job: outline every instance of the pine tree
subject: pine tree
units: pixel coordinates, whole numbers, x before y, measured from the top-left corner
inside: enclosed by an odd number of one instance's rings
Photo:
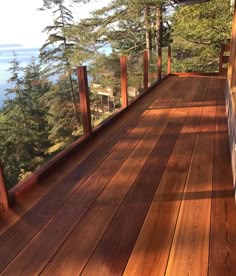
[[[66,76],[70,89],[66,89],[70,94],[73,107],[73,112],[79,126],[80,120],[77,108],[76,100],[75,96],[74,85],[72,75],[72,65],[69,58],[73,55],[74,44],[68,41],[67,35],[67,31],[73,24],[73,16],[70,10],[63,5],[63,1],[59,1],[55,4],[57,8],[52,12],[55,18],[53,26],[48,26],[43,30],[49,34],[47,41],[40,49],[40,57],[42,62],[48,64],[47,68],[47,72],[49,76],[56,75],[62,75]]]
[[[206,3],[187,6],[179,6],[173,17],[173,30],[172,34],[173,40],[173,46],[175,61],[173,69],[177,71],[217,71],[218,69],[219,54],[220,50],[220,45],[227,42],[230,37],[231,25],[231,15],[230,1],[212,0]]]
[[[9,71],[11,72],[11,76],[9,80],[11,87],[7,90],[7,94],[12,96],[5,102],[0,117],[0,143],[1,159],[4,167],[8,185],[12,186],[26,175],[34,170],[38,165],[42,163],[46,156],[47,149],[49,145],[48,134],[48,126],[46,118],[46,111],[41,103],[41,98],[48,89],[48,84],[41,78],[40,71],[40,67],[35,60],[32,60],[25,70],[21,67],[16,57],[15,57],[11,64]]]

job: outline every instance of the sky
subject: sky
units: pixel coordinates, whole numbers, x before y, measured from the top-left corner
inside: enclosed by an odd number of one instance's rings
[[[0,44],[20,44],[26,47],[39,47],[45,42],[46,38],[46,34],[41,32],[46,26],[51,25],[53,21],[52,16],[52,11],[37,11],[38,8],[42,7],[42,0],[2,0],[0,6]],[[90,11],[97,8],[101,7],[107,4],[110,0],[104,0],[102,1],[93,1],[92,3],[84,5],[85,4],[77,4],[75,9],[73,8],[74,17],[76,21],[83,17],[87,17]],[[67,4],[69,4],[71,0],[66,0]]]

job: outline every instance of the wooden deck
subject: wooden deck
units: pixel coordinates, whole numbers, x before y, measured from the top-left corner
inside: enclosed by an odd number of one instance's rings
[[[31,192],[18,201],[14,207],[0,216],[0,275],[111,275],[220,275],[236,275],[236,212],[232,180],[224,97],[225,80],[214,77],[184,77],[172,76],[140,100],[114,123],[101,133],[84,148],[73,156],[57,171],[53,173]]]

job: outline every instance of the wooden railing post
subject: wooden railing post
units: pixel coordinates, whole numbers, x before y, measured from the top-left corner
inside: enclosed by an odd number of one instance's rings
[[[144,89],[145,91],[148,87],[148,77],[149,79],[148,74],[149,68],[148,51],[144,51],[143,58],[143,83]]]
[[[0,164],[0,200],[2,203],[3,207],[5,210],[9,208],[9,199],[7,189],[5,183],[3,169],[1,163]]]
[[[171,74],[171,46],[168,46],[168,64],[167,73],[170,74]]]
[[[83,132],[86,137],[90,136],[92,132],[91,119],[90,107],[89,98],[88,82],[87,77],[87,73],[86,66],[78,66],[77,69],[77,73],[79,85],[79,91],[80,105],[80,109],[82,116]]]
[[[120,57],[120,63],[121,81],[121,93],[122,107],[124,108],[128,106],[128,101],[127,84],[127,60],[125,56],[121,56],[123,57]]]

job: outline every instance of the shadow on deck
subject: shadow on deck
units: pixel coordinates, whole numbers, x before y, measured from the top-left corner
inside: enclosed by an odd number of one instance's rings
[[[236,275],[236,213],[232,180],[224,95],[226,80],[215,77],[182,77],[172,76],[165,80],[118,118],[116,122],[108,127],[71,158],[33,190],[18,200],[17,204],[0,217],[0,270],[3,275],[36,275],[40,273],[44,275],[121,275]]]

